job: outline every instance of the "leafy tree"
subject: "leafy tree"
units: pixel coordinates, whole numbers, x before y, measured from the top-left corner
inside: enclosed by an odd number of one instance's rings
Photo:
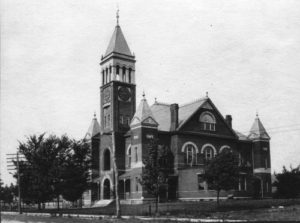
[[[171,151],[167,148],[163,146],[158,146],[156,141],[152,141],[148,146],[148,150],[149,152],[147,158],[143,161],[144,165],[143,172],[141,177],[140,182],[143,185],[147,192],[155,197],[155,212],[158,213],[158,204],[160,189],[163,185],[167,183],[169,174],[173,171],[172,164],[173,166],[173,155]]]
[[[80,198],[83,192],[87,189],[88,183],[88,170],[90,167],[90,153],[88,145],[84,143],[70,139],[65,135],[58,137],[54,135],[45,136],[45,134],[28,136],[25,142],[20,142],[18,151],[25,156],[26,160],[25,162],[20,162],[21,188],[22,200],[28,203],[34,202],[39,204],[39,209],[41,203],[53,200],[53,198],[57,198],[57,206],[59,210],[59,199],[61,195],[67,200],[72,202]]]
[[[234,188],[237,183],[238,179],[238,174],[239,170],[237,165],[236,164],[235,156],[234,156],[232,152],[227,151],[223,151],[223,152],[215,156],[208,164],[205,169],[205,171],[204,178],[211,187],[213,189],[217,191],[217,202],[219,206],[219,199],[220,191],[223,190],[228,190]]]
[[[20,142],[18,149],[20,153],[24,155],[26,159],[26,164],[24,163],[21,165],[27,165],[27,168],[20,168],[21,177],[20,180],[22,198],[24,198],[29,201],[32,201],[38,203],[40,209],[40,204],[44,202],[51,201],[55,195],[53,185],[53,175],[51,175],[51,171],[54,165],[60,148],[59,145],[59,139],[55,135],[51,135],[46,138],[45,134],[37,135],[32,135],[27,138],[26,142]]]
[[[71,143],[70,148],[66,151],[64,163],[62,163],[60,177],[61,177],[62,195],[66,200],[73,202],[81,198],[84,191],[88,188],[89,176],[89,171],[91,163],[91,154],[90,147],[85,142],[77,141],[73,140]]]
[[[9,186],[7,186],[7,185],[3,187],[3,184],[1,187],[1,195],[0,199],[3,203],[4,205],[9,203],[10,207],[13,202],[14,197],[16,194],[16,186],[12,184]]]
[[[276,192],[275,196],[281,198],[295,198],[300,195],[300,164],[298,167],[294,168],[290,167],[290,171],[289,169],[288,171],[284,165],[283,168],[282,173],[275,174],[276,178],[276,180],[274,184],[277,188],[277,192]]]

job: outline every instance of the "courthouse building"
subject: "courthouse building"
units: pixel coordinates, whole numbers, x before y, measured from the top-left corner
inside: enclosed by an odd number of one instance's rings
[[[207,162],[223,150],[230,150],[238,157],[238,161],[241,168],[239,182],[234,190],[220,193],[222,198],[226,198],[228,194],[232,194],[236,197],[244,198],[253,196],[254,187],[258,187],[260,196],[267,197],[271,195],[270,150],[270,138],[258,116],[256,116],[248,134],[242,134],[232,128],[232,115],[223,116],[211,99],[207,95],[189,103],[181,105],[175,103],[169,104],[156,101],[150,106],[144,94],[142,101],[136,102],[136,79],[140,78],[135,68],[136,59],[126,41],[118,21],[107,48],[101,59],[100,108],[100,125],[95,116],[85,137],[92,148],[93,165],[92,178],[92,186],[90,197],[93,204],[102,200],[113,200],[113,190],[115,182],[112,158],[115,156],[119,175],[119,192],[122,203],[141,203],[151,198],[138,182],[143,170],[143,160],[148,154],[148,144],[154,139],[158,139],[158,145],[170,148],[174,157],[174,170],[168,181],[166,193],[162,194],[162,199],[175,200],[191,200],[212,199],[216,198],[216,194],[203,179],[204,167]]]

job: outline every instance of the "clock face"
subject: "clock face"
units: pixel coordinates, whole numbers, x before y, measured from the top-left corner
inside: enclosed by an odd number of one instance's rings
[[[120,87],[118,91],[119,98],[123,101],[128,101],[130,99],[131,95],[131,94],[130,90],[126,87]]]
[[[108,88],[107,87],[104,91],[104,103],[106,103],[110,102],[111,94],[110,93],[110,89]]]

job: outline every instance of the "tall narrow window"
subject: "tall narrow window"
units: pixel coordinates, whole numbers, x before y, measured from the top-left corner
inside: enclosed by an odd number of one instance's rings
[[[135,161],[138,162],[138,149],[139,148],[135,147]]]
[[[129,67],[128,76],[128,82],[131,83],[132,82],[131,79],[131,73],[132,69],[130,68]]]
[[[104,170],[110,170],[110,150],[108,149],[107,148],[104,152]]]
[[[119,119],[120,124],[124,124],[124,119],[123,115],[120,115],[120,121]]]
[[[119,82],[120,78],[120,68],[117,64],[116,69],[116,78]]]
[[[127,154],[128,156],[128,165],[127,165],[130,169],[131,165],[131,147],[129,147],[128,150]]]
[[[122,69],[122,81],[125,82],[126,82],[126,69],[124,66]]]
[[[108,114],[107,126],[110,126],[110,120],[111,122],[110,118],[110,114]]]
[[[265,167],[267,170],[268,166],[268,161],[266,157],[265,159]]]
[[[105,83],[105,79],[104,70],[102,70],[102,85],[106,84]]]
[[[196,149],[193,144],[187,144],[184,149],[184,150],[186,154],[186,164],[190,165],[191,166],[196,164],[197,163],[196,156]]]
[[[107,123],[107,119],[105,115],[104,117],[104,127],[106,127]]]
[[[137,193],[138,191],[138,177],[135,178],[135,185],[136,183],[135,187]]]
[[[110,82],[109,81],[109,77],[108,68],[106,68],[106,83]]]
[[[206,161],[207,159],[207,161],[212,159],[214,155],[214,151],[212,147],[208,146],[204,149],[204,156]]]

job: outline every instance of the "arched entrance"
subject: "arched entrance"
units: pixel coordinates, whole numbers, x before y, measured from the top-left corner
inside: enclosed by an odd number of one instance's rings
[[[110,181],[109,179],[105,179],[103,185],[103,199],[110,199],[111,192],[110,185]]]

